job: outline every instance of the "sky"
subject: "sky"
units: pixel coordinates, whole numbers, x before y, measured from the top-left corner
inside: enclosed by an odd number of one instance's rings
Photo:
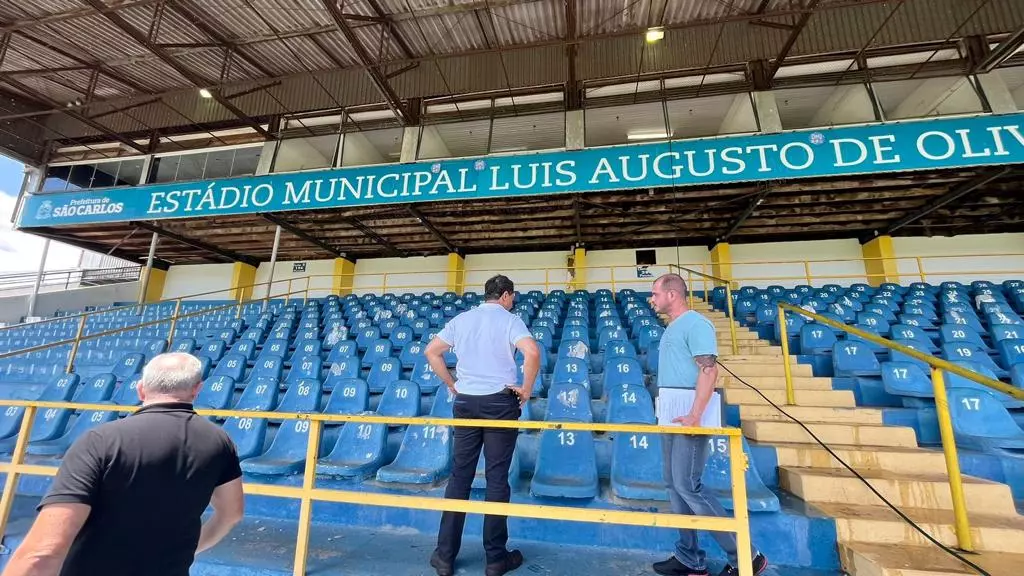
[[[40,238],[13,230],[11,219],[22,183],[24,165],[5,156],[0,155],[0,273],[31,271],[37,271],[43,248],[44,240]],[[46,264],[47,270],[59,270],[77,267],[81,253],[79,249],[55,242],[51,242]]]

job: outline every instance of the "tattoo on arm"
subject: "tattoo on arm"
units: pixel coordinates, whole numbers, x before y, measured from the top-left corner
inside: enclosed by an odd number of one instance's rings
[[[716,366],[716,362],[717,356],[709,354],[710,355],[703,355],[695,356],[694,359],[696,363],[700,368],[702,372],[708,372]]]

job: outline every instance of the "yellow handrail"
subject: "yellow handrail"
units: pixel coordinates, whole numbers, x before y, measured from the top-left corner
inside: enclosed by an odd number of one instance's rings
[[[692,308],[693,302],[692,277],[695,275],[705,280],[723,283],[726,291],[726,297],[727,313],[729,321],[729,325],[732,355],[738,355],[739,351],[735,322],[732,298],[732,289],[730,280],[711,275],[685,267],[672,264],[668,264],[669,270],[676,269],[686,272],[690,280],[687,284],[690,295],[690,307]],[[710,301],[709,295],[707,291],[707,287],[705,284],[704,298],[706,302]]]
[[[777,322],[780,329],[787,397],[787,404],[795,404],[785,315],[787,311],[810,318],[817,322],[843,331],[875,344],[880,345],[926,363],[931,367],[931,376],[940,433],[949,480],[955,520],[955,530],[959,548],[966,551],[974,551],[955,439],[949,407],[943,371],[953,373],[972,381],[1009,395],[1017,400],[1024,400],[1024,391],[999,381],[971,371],[944,360],[899,344],[785,302],[779,302]]]
[[[229,410],[197,410],[203,416],[309,421],[302,487],[280,486],[247,482],[243,484],[245,494],[300,499],[300,509],[293,570],[295,576],[305,575],[313,501],[322,501],[439,511],[447,511],[581,522],[735,532],[739,550],[749,550],[751,545],[745,471],[749,463],[743,450],[741,430],[734,428],[693,428],[668,426],[559,422],[477,420],[432,417],[420,418],[311,413],[307,414]],[[728,437],[734,515],[725,518],[622,510],[603,510],[557,506],[473,501],[316,488],[316,471],[322,426],[326,423],[344,423],[348,422],[426,426],[459,426],[591,432],[617,432],[639,434],[687,434],[724,436]],[[138,408],[103,404],[1,400],[0,407],[23,407],[24,411],[11,461],[0,465],[0,472],[6,473],[0,504],[0,536],[6,531],[19,477],[23,474],[51,476],[57,474],[57,467],[23,464],[33,421],[38,409],[63,409],[131,412]],[[748,554],[740,554],[738,570],[742,576],[753,576],[752,560]]]

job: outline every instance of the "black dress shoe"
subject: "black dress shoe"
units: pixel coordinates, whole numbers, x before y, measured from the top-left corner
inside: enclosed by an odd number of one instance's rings
[[[501,576],[518,568],[523,564],[523,556],[521,552],[517,550],[513,550],[508,552],[501,561],[487,564],[485,571],[485,576]]]
[[[666,560],[659,562],[653,564],[653,570],[658,574],[664,576],[708,576],[709,573],[707,569],[694,569],[687,566],[673,556]]]
[[[454,572],[452,563],[446,562],[440,557],[439,553],[435,549],[430,559],[430,566],[434,568],[438,576],[453,576]]]

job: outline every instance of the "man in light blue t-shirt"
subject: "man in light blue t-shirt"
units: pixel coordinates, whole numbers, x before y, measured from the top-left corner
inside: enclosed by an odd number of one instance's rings
[[[514,284],[508,277],[498,275],[485,282],[485,303],[450,320],[426,348],[425,355],[433,370],[455,395],[453,410],[454,418],[519,420],[522,406],[530,399],[540,365],[540,351],[530,332],[520,317],[510,312],[514,304]],[[507,503],[510,499],[509,471],[519,432],[514,428],[491,428],[458,426],[453,431],[453,460],[452,471],[445,490],[445,498],[468,500],[482,448],[486,464],[486,501]],[[507,551],[508,532],[506,516],[485,515],[483,533],[486,561],[485,576],[500,576],[521,566],[524,556],[517,550]],[[465,513],[443,512],[436,547],[429,562],[439,576],[451,576],[460,547],[465,519]],[[456,379],[448,371],[443,355],[450,348],[457,354]],[[523,354],[523,386],[516,386],[519,374],[514,355],[517,350]]]
[[[687,306],[687,286],[678,274],[666,274],[655,280],[652,291],[652,299],[656,312],[669,316],[669,323],[660,341],[658,388],[691,388],[697,391],[690,413],[680,415],[672,421],[687,427],[698,427],[717,384],[717,337],[713,323]],[[663,454],[663,472],[670,499],[671,508],[674,513],[704,516],[727,517],[725,510],[715,497],[704,492],[701,480],[709,451],[709,437],[705,435],[667,434],[662,436]],[[696,530],[680,529],[673,557],[653,565],[655,573],[666,576],[707,576],[706,553],[699,546]],[[712,532],[714,537],[728,556],[729,563],[719,576],[738,576],[737,545],[735,534],[730,532]],[[769,564],[763,555],[752,548],[754,575],[762,574]]]

